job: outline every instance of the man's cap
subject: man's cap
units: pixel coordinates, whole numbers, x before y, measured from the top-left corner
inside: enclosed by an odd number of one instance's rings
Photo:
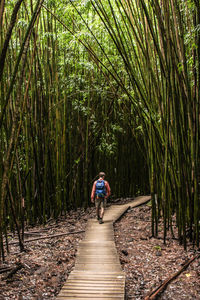
[[[104,178],[106,174],[104,172],[100,172],[99,175],[99,177],[103,177],[104,175]]]

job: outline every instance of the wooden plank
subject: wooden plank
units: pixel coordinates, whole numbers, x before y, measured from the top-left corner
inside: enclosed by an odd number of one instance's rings
[[[94,295],[87,295],[87,297],[84,295],[70,295],[60,296],[61,295],[57,296],[57,299],[63,300],[64,299],[77,299],[84,300],[91,299],[96,300],[94,299],[102,300],[113,300],[111,299],[120,300],[124,300],[124,296],[123,295],[121,296],[109,296],[111,295],[104,297],[106,296],[102,297],[101,295],[95,295],[95,298],[94,297]]]
[[[92,264],[86,263],[88,264],[76,264],[76,269],[79,270],[93,271],[95,268],[96,272],[103,270],[102,269],[103,267],[104,271],[115,271],[115,272],[119,271],[119,272],[121,271],[121,267],[120,264],[109,264],[111,265],[103,264],[97,264],[99,265]]]
[[[108,272],[104,273],[98,272],[98,273],[83,271],[79,271],[75,270],[69,275],[69,279],[72,279],[74,277],[79,278],[83,278],[84,280],[90,278],[97,280],[98,280],[102,278],[108,279],[106,278],[112,278],[114,280],[121,280],[125,278],[125,277],[124,273],[116,272]]]
[[[123,282],[109,281],[101,280],[100,282],[96,281],[86,280],[88,281],[78,280],[72,280],[68,279],[66,284],[65,283],[64,287],[67,285],[73,286],[77,285],[78,286],[88,286],[89,283],[92,286],[103,286],[107,285],[109,288],[110,284],[112,286],[116,285],[117,286],[123,286],[124,283]]]
[[[99,281],[108,281],[119,282],[123,280],[123,281],[125,280],[125,276],[119,276],[118,274],[114,275],[111,274],[106,276],[102,276],[101,274],[97,275],[98,274],[90,274],[77,273],[73,274],[70,274],[69,279],[73,279],[86,281],[88,280],[96,282]]]
[[[115,257],[113,258],[109,258],[105,259],[107,258],[97,257],[87,257],[87,260],[84,256],[84,258],[82,257],[78,257],[77,259],[77,263],[80,264],[86,263],[84,262],[87,261],[87,263],[93,264],[97,263],[95,264],[101,264],[103,263],[108,264],[112,264],[116,263],[116,259]]]
[[[123,287],[112,286],[108,286],[104,284],[105,285],[100,286],[96,285],[98,286],[82,285],[74,285],[72,286],[68,285],[63,287],[62,290],[63,291],[79,291],[80,289],[81,293],[83,291],[91,292],[96,291],[94,292],[99,292],[99,291],[104,293],[112,291],[116,292],[123,293],[124,291]]]
[[[74,290],[68,291],[62,290],[60,294],[61,295],[85,295],[83,296],[90,295],[101,295],[102,298],[103,295],[107,296],[111,295],[112,296],[121,296],[125,293],[122,291],[121,293],[117,291],[102,290],[100,291],[96,290],[98,291],[89,290],[91,291],[85,290],[76,290],[72,291]]]

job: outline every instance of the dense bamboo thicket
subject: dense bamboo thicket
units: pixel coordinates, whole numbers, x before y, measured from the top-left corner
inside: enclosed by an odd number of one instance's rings
[[[173,232],[173,217],[175,213],[178,228],[179,238],[186,248],[187,236],[199,246],[200,195],[199,190],[199,131],[200,69],[200,6],[199,1],[181,1],[177,0],[165,1],[124,0],[110,1],[94,1],[92,4],[109,34],[118,53],[123,61],[125,69],[129,78],[131,87],[127,86],[126,81],[121,83],[141,123],[149,171],[150,186],[152,197],[152,235],[158,235],[158,220],[162,214],[164,222],[164,242],[169,228]],[[119,78],[119,73],[113,70],[113,75]]]
[[[97,60],[95,63],[90,49],[94,44],[95,40],[92,34],[87,34],[83,20],[76,13],[76,9],[69,5],[47,1],[17,1],[7,2],[1,1],[0,19],[1,31],[0,73],[1,79],[0,93],[1,97],[0,110],[0,149],[0,187],[1,191],[0,206],[0,223],[1,257],[5,256],[4,242],[7,246],[5,251],[9,251],[7,235],[9,231],[16,231],[19,238],[21,251],[23,249],[24,229],[25,225],[33,225],[39,222],[44,224],[51,218],[56,218],[70,209],[82,206],[87,207],[90,202],[90,194],[93,180],[100,170],[104,170],[112,188],[112,192],[114,197],[127,196],[149,192],[147,170],[136,141],[132,136],[130,125],[123,113],[123,104],[121,100],[120,85],[113,80],[108,71],[103,70]],[[98,24],[96,24],[96,32],[102,44],[106,45],[109,40],[107,33],[98,31]],[[95,15],[90,6],[83,6],[84,16],[93,19]],[[97,47],[99,58],[104,60],[103,56]]]
[[[167,2],[162,0],[150,1],[139,0],[45,1],[22,0],[8,1],[0,0],[0,148],[0,230],[1,258],[5,257],[5,247],[9,251],[7,235],[8,231],[17,231],[21,250],[23,250],[23,231],[26,224],[46,223],[50,217],[56,218],[70,209],[89,205],[89,197],[92,183],[94,178],[100,170],[106,171],[114,197],[127,196],[152,192],[152,234],[157,235],[159,218],[163,216],[165,241],[169,228],[173,234],[173,223],[176,219],[180,240],[186,248],[187,237],[199,246],[200,197],[199,188],[199,151],[200,49],[200,6],[198,1],[171,0]]]

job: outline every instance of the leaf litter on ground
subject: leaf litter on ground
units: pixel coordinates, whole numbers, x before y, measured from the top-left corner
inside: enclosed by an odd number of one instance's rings
[[[176,271],[188,260],[194,255],[195,249],[189,246],[187,252],[183,250],[183,246],[179,245],[179,241],[169,236],[164,246],[162,239],[162,223],[159,227],[159,239],[151,238],[151,209],[148,205],[144,205],[130,210],[115,224],[115,238],[116,244],[123,270],[126,274],[126,299],[141,300],[152,290],[157,287],[167,278]],[[74,266],[76,257],[76,252],[79,244],[85,233],[80,233],[48,239],[35,241],[25,244],[25,252],[20,253],[19,248],[15,245],[10,246],[10,254],[6,256],[6,260],[2,266],[15,266],[19,262],[24,266],[19,271],[10,278],[4,280],[5,274],[0,274],[0,300],[9,300],[13,299],[26,300],[55,299],[68,277]],[[33,228],[26,228],[26,238],[33,238],[35,232],[39,236],[43,236],[85,230],[88,218],[95,218],[95,208],[91,207],[85,210],[79,209],[76,211],[71,211],[65,216],[56,221],[50,220],[46,226],[37,226]],[[200,299],[200,261],[196,260],[185,271],[169,284],[166,290],[158,297],[163,300],[170,299],[192,299],[190,300]],[[131,199],[118,199],[112,202],[118,205],[126,203]]]
[[[10,245],[10,254],[7,254],[4,266],[16,266],[16,262],[20,262],[24,267],[20,270],[9,279],[4,279],[5,274],[0,274],[0,300],[6,300],[17,299],[21,300],[44,299],[55,299],[60,290],[74,266],[76,255],[76,251],[84,233],[80,233],[76,234],[73,234],[25,243],[25,252],[19,252],[19,247],[16,245]],[[60,234],[68,232],[76,232],[85,230],[88,219],[95,217],[95,210],[93,206],[92,208],[85,209],[79,209],[76,211],[70,211],[67,215],[60,218],[56,221],[52,220],[45,226],[36,226],[33,228],[26,228],[27,235],[26,233],[25,239],[33,238],[37,237],[31,232],[38,233],[38,237],[45,236],[50,236],[56,234]],[[14,236],[13,241],[17,241]],[[9,239],[11,243],[13,240]]]
[[[126,300],[142,300],[151,291],[156,288],[169,277],[175,273],[190,259],[194,256],[196,251],[191,244],[186,251],[184,251],[183,246],[179,244],[179,240],[172,238],[169,233],[166,244],[163,244],[162,235],[163,237],[162,223],[159,224],[159,233],[158,238],[153,238],[151,234],[151,208],[147,205],[143,205],[143,206],[131,209],[117,222],[115,224],[115,240],[120,260],[122,264],[122,268],[126,274]],[[175,279],[171,281],[164,292],[160,294],[158,299],[166,300],[167,299],[190,300],[200,299],[200,260],[197,259],[183,272]],[[174,234],[177,236],[176,228],[174,228]]]

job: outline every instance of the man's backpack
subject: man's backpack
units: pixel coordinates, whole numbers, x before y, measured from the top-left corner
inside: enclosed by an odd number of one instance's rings
[[[105,181],[103,180],[97,180],[96,185],[96,189],[95,194],[96,196],[101,198],[105,197],[106,193]]]

